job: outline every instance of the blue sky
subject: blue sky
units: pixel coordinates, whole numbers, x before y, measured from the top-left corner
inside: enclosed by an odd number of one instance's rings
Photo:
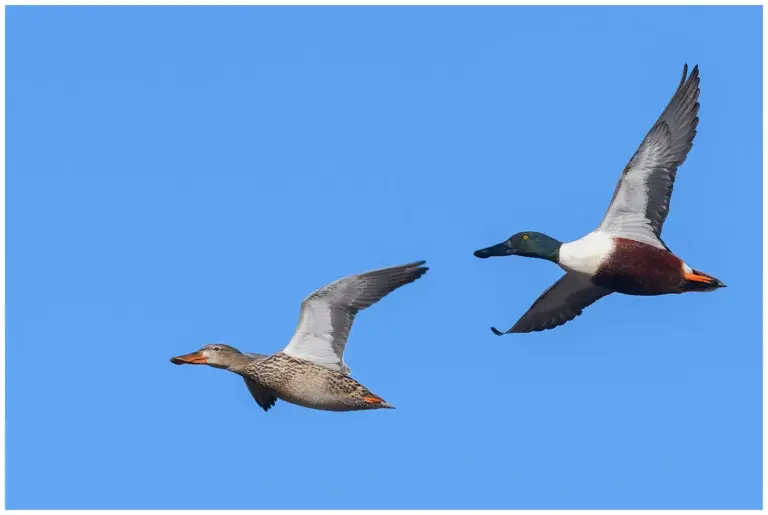
[[[7,337],[6,492],[8,508],[759,508],[762,496],[761,297],[761,8],[525,8],[93,8],[9,7],[7,11]],[[538,230],[569,242],[598,225],[623,167],[672,95],[685,62],[701,68],[700,126],[693,149],[679,173],[663,237],[691,265],[721,279],[730,287],[714,293],[646,298],[613,295],[588,308],[583,316],[552,332],[495,337],[488,327],[509,328],[561,271],[549,262],[517,258],[478,260],[471,253],[522,230]],[[174,367],[167,359],[212,342],[226,342],[245,351],[277,352],[290,340],[304,296],[340,276],[426,258],[431,271],[358,316],[345,355],[355,377],[399,408],[395,410],[343,413],[312,411],[281,402],[267,414],[258,409],[238,376],[206,367]]]

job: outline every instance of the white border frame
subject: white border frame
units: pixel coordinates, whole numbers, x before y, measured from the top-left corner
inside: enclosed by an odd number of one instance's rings
[[[485,0],[476,3],[454,0],[423,0],[419,1],[383,0],[364,2],[352,0],[337,0],[330,2],[315,0],[294,1],[286,0],[259,1],[231,0],[218,4],[202,0],[181,1],[177,0],[154,1],[150,0],[136,0],[129,2],[107,2],[91,0],[57,1],[45,1],[39,2],[19,0],[11,1],[3,0],[3,7],[17,5],[65,6],[74,5],[240,5],[424,5],[428,6],[455,5],[495,6],[500,5],[625,5],[665,5],[688,6],[711,5],[763,5],[762,19],[763,39],[763,88],[766,83],[765,57],[768,49],[765,36],[766,20],[765,0],[741,0],[732,4],[723,1],[703,0],[696,1],[686,0],[671,1],[655,0],[638,0],[623,2],[607,0],[593,0],[582,2],[575,0]],[[0,325],[3,329],[0,339],[0,411],[3,415],[0,425],[0,460],[2,464],[0,471],[0,509],[5,511],[5,326],[5,163],[5,123],[3,123],[0,144],[1,171],[0,180],[0,287],[2,293],[0,301]],[[765,301],[766,254],[768,250],[768,240],[766,234],[768,219],[765,203],[768,191],[768,182],[763,178],[763,343],[766,335],[765,319],[768,308]],[[3,29],[0,44],[1,83],[0,88],[0,113],[5,122],[5,7],[0,12],[0,25]],[[765,408],[766,390],[765,376],[768,360],[763,350],[763,509],[765,509],[767,480],[765,471],[766,455],[765,437],[767,417]],[[665,513],[676,514],[701,513],[705,510],[632,510],[633,513]],[[189,512],[185,510],[119,510],[120,513],[152,513],[163,515]],[[549,513],[616,513],[630,510],[545,510]],[[50,513],[79,513],[81,510],[24,510],[27,514]],[[766,144],[765,117],[763,111],[763,172],[766,168]],[[414,510],[404,510],[396,512],[424,515],[444,512],[440,510],[418,511]],[[541,510],[499,510],[493,512],[508,512],[541,515]],[[266,510],[262,512],[283,515],[304,512],[297,510]],[[207,510],[225,513],[246,513],[259,510]],[[319,510],[308,512],[320,514],[337,513],[332,510]],[[379,513],[392,513],[396,510],[378,510]],[[363,510],[346,510],[345,513],[355,513]],[[706,510],[729,512],[734,510]],[[763,105],[765,105],[765,93],[763,93]]]

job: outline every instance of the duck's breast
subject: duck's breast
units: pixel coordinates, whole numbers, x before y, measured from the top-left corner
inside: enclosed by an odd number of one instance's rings
[[[600,268],[611,256],[615,249],[615,243],[613,238],[599,231],[594,231],[580,239],[569,243],[562,244],[559,253],[559,265],[565,270],[569,272],[575,272],[594,276]]]

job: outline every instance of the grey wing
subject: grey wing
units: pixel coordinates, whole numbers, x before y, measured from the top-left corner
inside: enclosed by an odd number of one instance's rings
[[[349,369],[344,362],[343,355],[351,327],[358,311],[369,307],[394,290],[421,277],[429,268],[421,266],[426,262],[420,261],[405,265],[373,271],[340,279],[314,292],[303,301],[297,330],[283,352],[291,356],[307,360],[345,374],[349,374]]]
[[[573,319],[581,314],[583,309],[611,292],[611,291],[596,285],[586,275],[569,272],[546,290],[512,328],[503,333],[495,328],[491,328],[493,332],[498,335],[513,333],[524,333],[551,329],[561,325]]]
[[[277,398],[268,391],[249,378],[243,377],[245,383],[249,391],[260,407],[266,412],[277,402]]]
[[[692,145],[698,123],[699,72],[696,65],[689,76],[685,64],[682,79],[673,97],[636,152],[621,175],[608,209],[598,229],[613,236],[623,237],[667,249],[661,238],[662,227],[667,217],[677,169],[685,160]]]

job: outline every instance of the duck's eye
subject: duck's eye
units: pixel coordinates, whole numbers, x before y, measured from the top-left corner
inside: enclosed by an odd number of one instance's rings
[[[220,347],[216,346],[214,346],[213,349],[215,351],[220,351]]]
[[[527,234],[523,236],[524,241],[525,240],[528,240],[529,238],[529,234],[528,236]]]

